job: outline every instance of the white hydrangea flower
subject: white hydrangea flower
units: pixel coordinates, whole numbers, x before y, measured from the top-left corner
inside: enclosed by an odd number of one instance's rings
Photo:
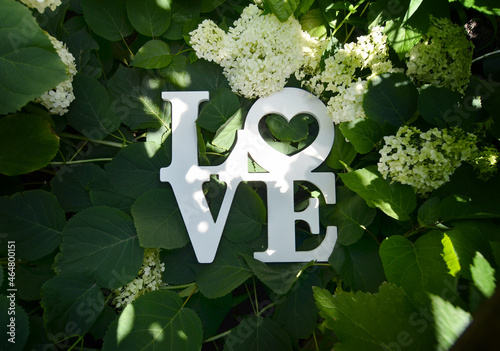
[[[48,36],[62,61],[67,67],[68,79],[42,95],[42,96],[34,100],[38,102],[48,109],[51,114],[57,114],[62,115],[68,112],[68,107],[75,98],[72,84],[73,77],[77,72],[74,57],[67,49],[64,43],[61,42],[47,33]]]
[[[388,72],[395,72],[400,70],[394,68],[389,60],[387,41],[387,37],[383,32],[383,27],[373,27],[368,35],[358,37],[357,42],[347,43],[332,56],[324,60],[325,66],[323,72],[318,69],[307,77],[303,82],[315,95],[320,96],[325,93],[333,93],[328,102],[328,110],[335,123],[339,123],[365,117],[362,105],[362,100],[367,84],[367,80],[375,75]],[[356,72],[365,69],[372,72],[366,79],[356,79]],[[303,75],[296,78],[303,79],[307,75]]]
[[[150,291],[158,290],[162,284],[162,273],[165,269],[165,264],[160,261],[160,249],[145,249],[143,263],[138,275],[134,280],[123,287],[115,291],[116,296],[113,301],[117,308],[124,307],[139,297]]]
[[[396,135],[384,137],[385,145],[379,152],[381,156],[378,163],[378,169],[384,178],[389,178],[395,181],[413,186],[417,193],[424,195],[448,182],[455,169],[459,167],[463,161],[471,160],[477,152],[476,142],[478,138],[473,134],[467,133],[457,127],[450,130],[434,128],[424,133],[415,127],[403,126],[397,131]]]
[[[27,6],[31,8],[33,8],[37,10],[41,13],[43,13],[47,7],[51,9],[53,12],[60,4],[61,6],[61,0],[19,0]]]
[[[294,73],[301,67],[305,60],[303,55],[313,55],[314,48],[309,48],[309,43],[316,43],[307,34],[303,32],[299,23],[293,16],[284,23],[280,22],[273,14],[263,15],[263,11],[255,4],[251,4],[243,10],[240,18],[234,22],[232,27],[225,33],[212,21],[206,20],[195,30],[191,32],[191,44],[198,57],[212,61],[222,66],[224,74],[228,80],[233,91],[247,98],[266,96],[283,89],[290,75]]]
[[[464,29],[454,24],[448,18],[438,19],[431,16],[431,25],[428,31],[421,41],[412,48],[406,55],[408,59],[407,66],[407,75],[411,77],[418,85],[430,84],[438,86],[442,86],[458,92],[463,93],[468,84],[471,73],[471,65],[474,45],[467,38]]]

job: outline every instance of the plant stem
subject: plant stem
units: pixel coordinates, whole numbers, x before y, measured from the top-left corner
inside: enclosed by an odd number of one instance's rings
[[[69,351],[70,351],[81,341],[82,341],[84,336],[82,334],[76,341],[68,350]]]
[[[336,33],[344,24],[349,17],[356,12],[357,8],[363,3],[366,1],[364,0],[360,0],[354,7],[354,9],[347,14],[343,19],[340,24],[336,27],[331,35],[333,37]]]
[[[112,158],[99,158],[97,159],[87,159],[83,160],[69,161],[58,162],[56,161],[48,163],[51,165],[66,165],[77,164],[93,162],[108,162],[112,160]]]
[[[496,50],[496,51],[491,52],[476,58],[471,61],[471,63],[474,63],[478,61],[487,57],[492,56],[498,54],[500,54],[500,50]]]
[[[58,136],[63,137],[71,139],[83,140],[89,142],[120,148],[122,148],[126,146],[122,143],[118,143],[104,140],[92,140],[85,137],[68,133],[62,132],[58,134],[60,135]]]
[[[184,284],[185,285],[168,286],[160,287],[160,289],[167,290],[171,290],[184,289],[192,286],[196,284],[193,282],[194,283]]]
[[[224,337],[228,335],[232,332],[232,328],[231,330],[229,330],[214,336],[209,338],[203,342],[205,342],[205,343],[214,341]]]

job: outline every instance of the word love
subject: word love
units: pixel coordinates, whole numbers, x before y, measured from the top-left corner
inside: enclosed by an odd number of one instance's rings
[[[332,120],[328,117],[325,105],[317,98],[304,90],[293,88],[286,88],[280,92],[256,101],[249,111],[242,130],[238,130],[236,142],[231,153],[223,164],[216,166],[198,166],[198,147],[196,121],[198,114],[199,104],[209,99],[209,92],[162,92],[162,99],[171,103],[172,113],[172,161],[169,167],[160,168],[160,180],[171,184],[197,258],[200,263],[209,263],[213,262],[236,190],[241,181],[258,181],[265,182],[267,188],[268,214],[268,246],[266,251],[253,253],[255,258],[264,262],[290,262],[327,261],[334,247],[337,237],[336,227],[331,226],[327,228],[325,237],[318,247],[309,251],[297,251],[295,243],[295,221],[300,220],[305,221],[313,234],[319,234],[319,199],[310,198],[308,206],[304,211],[296,212],[294,208],[294,181],[306,181],[312,183],[323,193],[326,203],[335,203],[335,175],[330,172],[313,172],[327,157],[333,144],[334,136],[334,128]],[[314,142],[298,153],[290,156],[281,153],[266,143],[259,133],[259,121],[265,116],[272,113],[282,115],[288,122],[297,114],[306,113],[316,117],[319,127],[319,132]],[[226,190],[220,210],[215,221],[212,216],[202,189],[203,183],[208,182],[211,175],[217,175],[220,181],[226,182]],[[262,173],[249,172],[248,164],[249,157],[268,172]]]

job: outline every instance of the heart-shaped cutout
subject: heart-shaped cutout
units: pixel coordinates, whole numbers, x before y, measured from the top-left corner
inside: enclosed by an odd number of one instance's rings
[[[301,113],[295,116],[289,121],[280,114],[269,114],[264,116],[259,122],[259,132],[262,138],[272,147],[276,150],[288,156],[291,156],[300,152],[313,143],[317,136],[319,131],[319,126],[316,118],[308,114]]]

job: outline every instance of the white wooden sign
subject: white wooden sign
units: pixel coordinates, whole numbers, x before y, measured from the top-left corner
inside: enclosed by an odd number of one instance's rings
[[[325,105],[315,96],[303,90],[295,88],[285,88],[284,90],[256,101],[247,115],[243,129],[238,131],[235,145],[230,155],[222,165],[214,166],[199,166],[196,121],[198,114],[199,104],[209,99],[209,92],[162,92],[162,99],[171,103],[172,111],[172,161],[169,167],[160,168],[160,180],[171,184],[197,258],[200,263],[211,263],[214,259],[234,196],[239,183],[243,181],[261,181],[266,183],[268,207],[268,246],[266,251],[253,253],[255,258],[264,262],[290,262],[327,261],[337,240],[337,229],[333,226],[328,227],[322,243],[315,249],[308,251],[297,251],[295,244],[295,220],[302,220],[308,223],[313,234],[319,234],[319,200],[311,197],[308,207],[299,213],[294,211],[294,181],[308,181],[320,189],[327,203],[331,204],[335,203],[335,175],[330,172],[313,172],[327,157],[333,144],[334,136],[334,125],[327,113]],[[319,132],[314,142],[300,152],[292,156],[284,155],[266,143],[259,133],[258,126],[262,117],[272,113],[279,114],[289,121],[297,114],[306,113],[315,117],[319,125]],[[227,189],[217,219],[213,221],[202,187],[203,183],[208,182],[211,175],[218,175],[219,179],[227,184]],[[248,156],[265,169],[268,173],[251,173],[248,169]]]

